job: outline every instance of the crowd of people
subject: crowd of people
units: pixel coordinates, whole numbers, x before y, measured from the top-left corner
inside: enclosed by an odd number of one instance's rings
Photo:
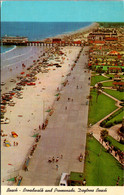
[[[107,150],[108,153],[112,154],[115,158],[119,160],[119,161],[123,166],[124,162],[124,152],[119,149],[118,150],[115,146],[111,145],[110,144],[108,141],[106,143],[103,139],[101,140],[100,138],[100,142],[104,145]]]

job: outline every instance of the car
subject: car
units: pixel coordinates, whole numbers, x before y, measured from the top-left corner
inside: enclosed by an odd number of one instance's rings
[[[1,113],[6,113],[6,109],[1,109]]]
[[[16,105],[15,104],[14,102],[11,102],[7,105],[12,106]]]
[[[5,118],[1,119],[1,124],[9,124],[9,122],[10,122],[8,118],[3,119]]]
[[[15,79],[11,79],[10,82],[16,82],[16,80]]]
[[[60,183],[59,181],[59,186],[68,186],[68,180],[69,174],[67,173],[62,173],[61,176]]]
[[[18,99],[23,99],[23,97],[21,96],[17,96]]]
[[[1,84],[2,86],[6,84],[5,82],[1,82]]]

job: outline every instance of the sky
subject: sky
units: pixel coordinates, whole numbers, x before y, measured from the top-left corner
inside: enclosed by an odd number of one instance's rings
[[[2,2],[1,15],[1,21],[20,21],[27,22],[25,21],[42,22],[97,22],[101,21],[106,22],[124,22],[124,2],[122,1],[78,1],[74,0],[76,1],[6,1]]]

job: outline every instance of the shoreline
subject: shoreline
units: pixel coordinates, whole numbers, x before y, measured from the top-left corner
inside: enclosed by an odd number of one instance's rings
[[[10,65],[10,70],[12,66],[13,67],[15,71],[15,73],[11,74],[11,71],[9,75],[8,67],[9,68],[8,66],[1,68],[1,75],[5,75],[6,71],[8,75],[7,77],[3,76],[5,77],[1,77],[1,81],[6,83],[10,83],[9,82],[13,77],[16,78],[16,77],[19,73],[20,72],[24,69],[21,68],[21,64],[26,60],[22,60],[18,62],[17,61],[16,66],[14,63]],[[72,36],[78,33],[82,33],[87,34],[87,32],[91,31],[92,29],[97,27],[98,25],[98,23],[92,23],[91,25],[84,27],[75,31],[64,34],[62,34],[55,36],[55,37],[60,38],[62,38],[68,36]],[[33,62],[30,62],[26,67],[28,68]],[[37,59],[35,58],[38,58],[38,55],[40,54],[36,54],[37,57],[34,58],[36,59],[32,59],[35,60]],[[29,60],[30,57],[28,55],[27,59]],[[16,67],[17,65],[18,69],[17,71]],[[50,37],[50,38],[54,38],[54,37]],[[44,38],[42,41],[45,40]],[[12,83],[8,84],[11,85],[11,84]]]
[[[33,65],[33,60],[39,59],[38,58],[38,57],[40,53],[40,50],[42,53],[43,49],[32,47],[31,50],[32,50],[31,52],[27,52],[26,54],[21,54],[24,55],[25,58],[23,59],[22,60],[20,55],[19,54],[17,58],[20,60],[16,62],[11,64],[6,65],[5,67],[1,67],[1,81],[6,83],[8,80],[12,78],[17,76],[22,70],[24,70],[24,68],[22,68],[22,66],[23,62],[26,66],[27,69],[32,63]],[[11,62],[11,60],[14,60],[15,59],[16,61],[16,57],[13,57],[15,58],[10,60],[10,64]],[[28,56],[26,56],[27,54],[28,53]],[[12,53],[14,51],[13,49]],[[9,58],[8,61],[9,63]],[[34,52],[34,56],[33,54]]]
[[[15,44],[13,48],[2,53],[0,53],[1,55],[5,55],[5,54],[10,52],[15,49],[16,49],[17,46]]]
[[[74,35],[78,33],[86,33],[86,31],[90,31],[90,30],[94,29],[94,28],[99,26],[99,24],[95,22],[96,23],[93,23],[90,25],[82,28],[75,31],[74,31],[67,33],[59,35],[56,37],[61,37]]]

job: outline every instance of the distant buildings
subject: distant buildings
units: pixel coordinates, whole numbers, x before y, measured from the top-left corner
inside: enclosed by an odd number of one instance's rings
[[[103,43],[103,44],[108,41],[109,41],[113,42],[114,40],[114,42],[118,40],[118,38],[117,33],[115,29],[107,29],[103,28],[105,29],[99,28],[96,29],[89,34],[88,39],[89,43],[97,42],[99,43]]]

